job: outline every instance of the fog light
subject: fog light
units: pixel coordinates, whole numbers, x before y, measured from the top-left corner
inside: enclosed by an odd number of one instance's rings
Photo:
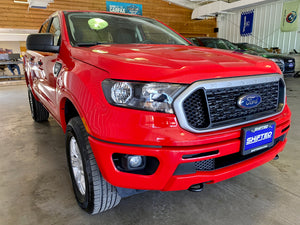
[[[159,165],[159,162],[157,158],[149,156],[135,155],[128,154],[114,153],[112,156],[113,162],[116,168],[117,169],[122,172],[133,173],[133,174],[152,175],[156,171]]]
[[[134,168],[140,167],[143,163],[143,161],[142,156],[134,155],[132,156],[128,156],[128,166]]]
[[[127,171],[131,171],[140,170],[145,168],[146,160],[145,156],[136,155],[132,155],[124,154],[121,158],[121,165],[122,169],[126,170]]]

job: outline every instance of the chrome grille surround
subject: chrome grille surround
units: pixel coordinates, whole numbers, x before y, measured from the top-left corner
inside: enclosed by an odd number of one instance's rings
[[[266,75],[256,75],[243,77],[239,77],[229,78],[198,81],[192,84],[179,95],[175,100],[173,104],[174,110],[180,125],[184,129],[196,133],[202,133],[219,130],[232,127],[241,125],[271,117],[276,115],[282,112],[284,108],[285,104],[285,100],[286,92],[285,84],[282,75],[278,74],[270,74]],[[219,125],[213,124],[211,122],[210,115],[210,111],[206,93],[209,91],[224,88],[244,87],[259,84],[270,83],[272,82],[278,82],[279,89],[278,100],[278,107],[276,111],[267,115],[265,115],[249,119],[250,117],[244,118],[240,118],[244,121],[232,122],[228,121],[223,123],[219,123]],[[208,117],[209,122],[206,128],[196,128],[192,127],[187,119],[186,113],[184,109],[184,103],[187,98],[198,90],[203,90],[205,94],[206,101],[208,110]],[[251,117],[255,117],[252,115]]]

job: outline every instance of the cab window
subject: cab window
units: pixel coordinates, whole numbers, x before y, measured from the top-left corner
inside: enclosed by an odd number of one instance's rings
[[[47,33],[47,30],[50,20],[47,20],[41,27],[39,31],[39,33]]]
[[[50,27],[49,32],[50,33],[54,34],[54,45],[56,46],[60,45],[60,39],[61,31],[58,17],[54,17],[52,20]]]

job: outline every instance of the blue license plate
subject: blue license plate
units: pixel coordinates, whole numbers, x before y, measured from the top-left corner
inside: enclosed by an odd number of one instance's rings
[[[261,124],[249,127],[243,128],[242,151],[242,155],[246,155],[254,152],[268,148],[273,146],[274,142],[275,126],[276,126],[275,122],[268,122],[270,123]]]

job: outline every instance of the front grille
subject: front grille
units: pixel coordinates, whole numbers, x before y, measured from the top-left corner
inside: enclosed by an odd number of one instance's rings
[[[277,82],[270,83],[254,85],[238,87],[217,89],[209,90],[206,92],[207,96],[210,114],[211,123],[216,123],[247,116],[257,114],[262,112],[266,112],[275,113],[278,107],[279,83]],[[248,93],[254,93],[260,95],[262,98],[262,103],[255,107],[251,109],[243,109],[237,106],[237,102],[239,97]]]
[[[198,129],[208,127],[211,122],[212,126],[221,122],[223,123],[234,119],[245,118],[250,115],[255,115],[261,113],[269,113],[271,114],[276,112],[278,107],[279,87],[279,82],[271,82],[269,83],[245,86],[226,88],[222,88],[203,91],[203,89],[199,89],[189,95],[183,103],[183,108],[188,122],[191,127]],[[256,107],[251,109],[243,109],[237,106],[238,97],[248,93],[252,93],[259,94],[262,98],[262,103]]]
[[[243,124],[258,120],[262,118],[267,118],[280,112],[283,108],[285,100],[285,85],[281,75],[265,75],[263,76],[258,76],[242,78],[236,78],[220,79],[205,81],[200,81],[193,84],[189,87],[175,100],[174,105],[175,112],[182,128],[196,133],[206,132],[212,130],[216,130]],[[248,95],[251,96],[260,96],[261,102],[257,106],[250,108],[246,108],[238,104],[239,99]]]
[[[207,106],[204,90],[203,89],[199,89],[193,93],[183,102],[183,106],[187,119],[189,122],[190,126],[194,127],[195,128],[202,128],[206,127],[210,124]]]

